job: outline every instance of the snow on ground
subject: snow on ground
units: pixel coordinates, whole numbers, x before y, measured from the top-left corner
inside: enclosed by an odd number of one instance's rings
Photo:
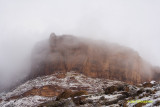
[[[66,76],[63,78],[57,78],[57,75],[59,75],[59,73],[55,73],[51,75],[47,76],[38,77],[35,79],[28,81],[25,83],[19,86],[15,89],[12,91],[7,93],[7,94],[0,96],[0,99],[4,99],[4,100],[9,98],[13,96],[17,96],[23,94],[23,93],[32,89],[35,87],[35,88],[39,88],[43,86],[50,85],[56,85],[66,89],[68,89],[72,87],[87,87],[89,93],[90,92],[97,92],[98,90],[102,91],[103,89],[104,83],[106,86],[110,86],[117,83],[123,83],[119,81],[105,80],[107,79],[90,78],[85,76],[81,74],[79,74],[73,71],[69,72],[67,72]],[[71,77],[74,77],[76,81],[71,80]]]
[[[113,105],[105,106],[103,107],[119,107],[119,104],[111,104]]]
[[[4,102],[0,103],[0,107],[35,107],[40,104],[45,102],[48,101],[54,100],[56,98],[51,98],[39,96],[28,96],[30,97],[26,97],[19,99],[12,100],[8,101],[2,101]]]
[[[149,97],[148,98],[149,101],[154,101],[151,103],[149,103],[144,106],[145,107],[150,107],[154,106],[154,104],[158,101],[160,101],[160,91],[157,91],[156,93]],[[155,98],[156,98],[156,99],[155,100]],[[143,100],[143,99],[142,98],[142,100]]]
[[[153,101],[150,103],[148,103],[142,107],[154,107],[154,104],[158,101],[160,101],[160,90],[158,91],[154,94],[149,95],[148,97],[144,97],[140,99],[134,99],[133,102],[134,100],[139,101]],[[136,105],[138,103],[132,103],[128,102],[127,105],[128,107],[132,107]],[[159,83],[156,87],[152,88],[145,88],[145,90],[150,89],[150,90],[159,89]],[[144,94],[146,93],[143,93],[140,95]]]
[[[92,100],[98,100],[102,97],[103,97],[109,101],[116,99],[118,98],[116,97],[123,95],[121,94],[116,94],[114,95],[102,95],[94,96],[94,95],[90,97],[86,98]]]
[[[93,100],[93,102],[96,102],[103,97],[106,99],[104,100],[110,101],[114,100],[121,96],[123,94],[117,93],[119,92],[116,93],[105,95],[101,93],[97,94],[94,93],[96,93],[102,91],[103,91],[103,87],[106,87],[111,86],[117,84],[123,84],[123,82],[112,80],[102,79],[94,78],[90,78],[78,73],[71,71],[64,75],[64,77],[60,78],[56,75],[60,75],[64,73],[55,73],[51,75],[48,76],[38,77],[35,79],[28,81],[25,83],[17,87],[17,88],[10,92],[6,93],[1,93],[0,95],[0,99],[4,99],[3,100],[0,104],[0,107],[34,107],[44,102],[46,102],[55,99],[55,97],[53,98],[38,96],[30,96],[17,99],[13,99],[9,101],[4,101],[7,99],[13,96],[21,95],[21,94],[34,88],[39,88],[48,85],[55,85],[61,87],[65,89],[71,89],[83,87],[81,88],[87,88],[88,93],[89,92],[93,92],[94,94],[89,94],[92,95],[86,98],[89,100]],[[144,90],[153,90],[151,91],[158,90],[155,94],[151,94],[147,97],[144,97],[140,99],[136,99],[134,100],[138,100],[145,101],[143,100],[154,101],[151,103],[149,103],[144,106],[145,107],[152,107],[158,101],[160,101],[160,89],[159,84],[157,84],[150,88],[144,88]],[[128,85],[130,91],[136,91],[140,89],[140,88],[130,85]],[[128,107],[132,107],[136,105],[136,103],[127,103],[127,105]],[[152,84],[156,84],[155,81],[151,81]],[[140,96],[146,94],[146,92],[143,92]],[[116,104],[112,106],[117,106],[117,104]]]
[[[153,80],[149,83],[154,84],[157,82]]]

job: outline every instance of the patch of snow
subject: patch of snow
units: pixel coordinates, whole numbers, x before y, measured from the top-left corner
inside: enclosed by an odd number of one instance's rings
[[[149,83],[154,84],[157,82],[153,80]]]
[[[116,94],[114,95],[102,95],[94,96],[94,95],[90,97],[89,97],[86,99],[97,100],[104,96],[106,99],[111,100],[115,99],[119,96],[123,94]]]
[[[119,107],[119,104],[111,104],[113,105],[105,106],[106,107]]]
[[[12,100],[8,101],[2,101],[4,102],[0,103],[0,107],[34,107],[38,105],[47,101],[50,101],[55,99],[56,98],[51,98],[39,96],[28,96],[30,97],[26,97],[19,99]]]

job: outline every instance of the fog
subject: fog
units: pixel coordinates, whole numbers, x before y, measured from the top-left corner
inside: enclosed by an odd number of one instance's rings
[[[19,78],[23,78],[24,75],[21,77],[16,78],[16,75],[21,73],[25,74],[29,69],[28,69],[31,51],[36,43],[41,40],[48,39],[51,32],[53,32],[59,35],[62,34],[67,34],[101,40],[118,43],[118,44],[130,47],[139,52],[140,56],[152,64],[160,66],[160,57],[159,55],[160,51],[159,46],[160,48],[160,19],[160,0],[98,0],[36,0],[0,0],[0,82],[1,88],[6,85],[11,84],[11,80],[14,78],[18,79]]]

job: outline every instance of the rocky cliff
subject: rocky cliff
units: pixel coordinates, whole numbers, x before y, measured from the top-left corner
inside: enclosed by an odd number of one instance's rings
[[[56,36],[53,32],[50,36],[49,40],[42,42],[36,45],[32,55],[32,69],[31,73],[29,77],[32,78],[39,76],[52,74],[56,72],[62,72],[75,71],[83,74],[90,77],[106,78],[107,79],[118,80],[126,82],[133,84],[140,83],[145,81],[149,81],[154,78],[154,74],[152,72],[152,66],[144,61],[138,54],[137,52],[129,48],[125,47],[116,44],[101,42],[103,41],[90,40],[82,38],[66,35]]]

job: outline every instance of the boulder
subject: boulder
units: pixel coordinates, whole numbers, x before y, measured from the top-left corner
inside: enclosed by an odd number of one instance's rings
[[[71,99],[64,99],[66,100],[56,101],[51,101],[44,103],[41,104],[37,107],[75,107],[75,105]]]
[[[154,104],[154,106],[160,106],[160,100],[157,100]]]
[[[58,101],[62,99],[66,99],[70,97],[73,99],[80,96],[85,95],[89,94],[88,93],[87,91],[83,90],[72,92],[74,91],[69,90],[65,90],[65,91],[58,95],[56,99],[56,101]]]
[[[108,88],[104,89],[105,94],[111,94],[116,91],[118,91],[118,90],[117,86],[109,86],[111,87],[106,87]]]
[[[153,85],[153,84],[149,82],[145,82],[144,84],[143,82],[143,87],[146,87],[144,88],[148,87],[152,87]]]
[[[74,93],[70,90],[65,90],[65,91],[58,95],[56,99],[56,101],[58,101],[62,99],[66,99],[72,96],[73,94]]]

